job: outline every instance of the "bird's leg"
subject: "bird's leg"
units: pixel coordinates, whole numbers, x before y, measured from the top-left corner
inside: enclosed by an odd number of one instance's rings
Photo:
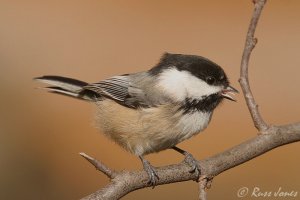
[[[199,165],[197,160],[188,152],[175,146],[171,148],[173,149],[181,154],[185,156],[185,157],[184,161],[189,165],[192,167],[190,171],[189,172],[191,173],[195,173],[197,177],[197,179],[198,181],[201,173],[201,169],[200,165]]]
[[[152,186],[153,189],[156,186],[157,182],[158,179],[159,181],[159,178],[154,168],[149,162],[150,161],[148,161],[141,156],[139,156],[140,160],[142,161],[144,170],[146,171],[149,177],[149,179],[148,184]]]

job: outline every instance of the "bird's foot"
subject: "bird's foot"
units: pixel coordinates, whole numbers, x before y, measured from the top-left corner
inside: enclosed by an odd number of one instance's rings
[[[197,183],[199,179],[201,174],[201,169],[200,165],[199,165],[197,160],[188,152],[178,147],[174,146],[174,147],[171,148],[173,149],[181,154],[185,156],[184,162],[185,162],[190,166],[192,167],[190,171],[188,172],[193,173],[197,174],[196,175],[196,179]]]
[[[154,168],[149,162],[150,161],[145,160],[144,158],[140,156],[141,162],[142,160],[144,170],[147,172],[149,179],[148,184],[152,186],[153,189],[157,184],[158,179],[159,181],[159,177],[156,172]]]
[[[198,165],[198,161],[192,156],[193,155],[187,152],[185,152],[185,157],[184,162],[186,162],[190,167],[191,165],[191,170],[188,172],[193,173],[195,173],[197,178],[196,181],[198,181],[200,177],[201,172],[201,168],[199,164]]]

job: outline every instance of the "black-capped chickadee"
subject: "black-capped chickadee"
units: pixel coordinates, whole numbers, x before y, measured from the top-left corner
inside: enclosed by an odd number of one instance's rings
[[[160,151],[171,148],[185,155],[185,159],[192,168],[191,172],[200,174],[200,168],[191,154],[177,147],[177,144],[195,135],[205,129],[208,125],[210,121],[214,110],[224,98],[235,101],[231,94],[239,92],[230,85],[226,75],[222,68],[213,62],[203,57],[192,55],[173,54],[167,53],[162,56],[159,63],[148,71],[111,77],[100,82],[91,84],[81,81],[69,78],[57,76],[43,76],[35,79],[51,85],[47,88],[50,92],[57,93],[89,101],[96,102],[97,108],[97,121],[104,134],[128,151],[134,154],[140,158],[143,164],[145,170],[149,176],[149,183],[154,186],[158,178],[154,168],[143,156],[151,153]]]

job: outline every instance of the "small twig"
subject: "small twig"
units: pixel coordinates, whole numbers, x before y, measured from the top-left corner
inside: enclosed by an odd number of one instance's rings
[[[250,88],[248,76],[248,65],[251,53],[255,46],[257,42],[257,40],[254,36],[255,30],[259,19],[263,8],[266,2],[266,0],[254,0],[255,7],[247,34],[246,41],[242,58],[241,62],[241,66],[240,77],[239,81],[249,110],[255,126],[259,131],[260,133],[264,133],[268,131],[269,125],[265,123],[258,109],[258,106],[254,98]]]
[[[198,187],[199,185],[199,200],[207,200],[207,195],[206,191],[208,180],[206,176],[201,176],[199,180]]]
[[[114,179],[112,178],[116,177],[117,173],[113,170],[112,170],[101,162],[82,152],[80,153],[79,154],[89,162],[98,170],[102,172],[111,179]]]

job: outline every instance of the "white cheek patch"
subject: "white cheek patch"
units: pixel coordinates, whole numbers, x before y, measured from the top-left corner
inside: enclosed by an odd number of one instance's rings
[[[159,75],[158,80],[157,86],[165,92],[176,100],[178,101],[182,101],[186,99],[187,98],[191,98],[202,99],[204,95],[205,96],[216,93],[222,90],[222,86],[215,86],[209,85],[204,81],[192,75],[190,72],[186,71],[180,71],[178,70],[174,67],[167,69]]]

